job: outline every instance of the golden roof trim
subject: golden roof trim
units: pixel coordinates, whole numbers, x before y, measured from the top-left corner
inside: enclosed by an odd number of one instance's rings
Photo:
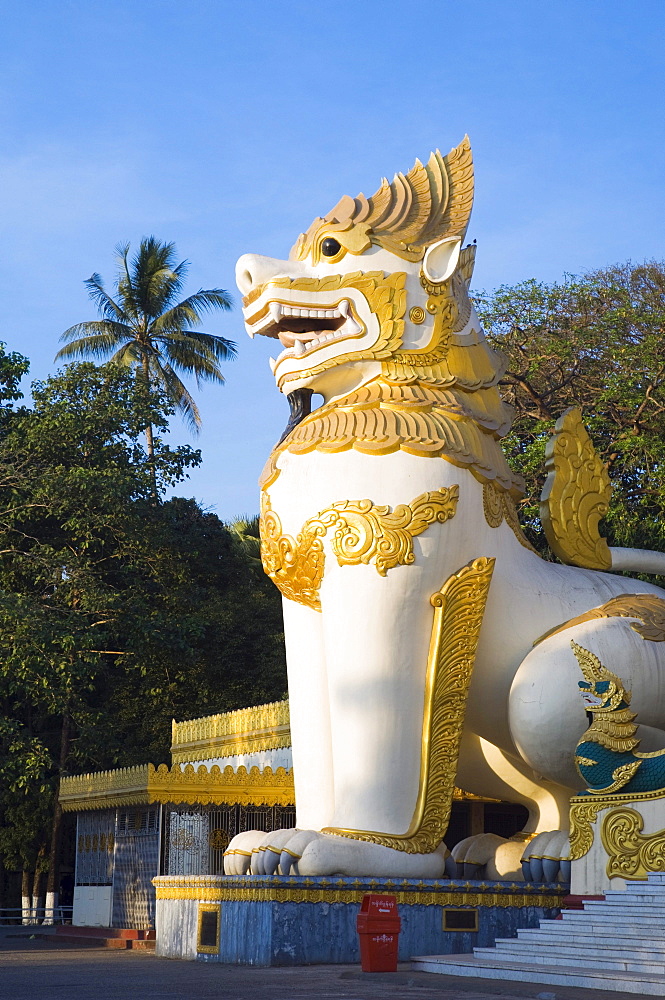
[[[291,747],[289,703],[285,700],[181,722],[172,721],[172,760],[174,764]]]
[[[230,765],[222,769],[215,764],[209,769],[202,764],[197,768],[190,764],[182,769],[178,766],[144,764],[133,767],[66,777],[61,780],[60,801],[63,811],[85,811],[156,803],[230,805],[292,805],[295,799],[292,771],[280,767],[273,771],[269,766],[260,771],[258,767],[233,769]]]

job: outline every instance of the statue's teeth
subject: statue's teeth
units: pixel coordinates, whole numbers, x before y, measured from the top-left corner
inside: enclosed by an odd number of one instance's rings
[[[344,299],[339,303],[338,309],[340,315],[346,317],[348,313],[349,305],[348,300]]]
[[[281,316],[282,309],[280,304],[276,302],[269,302],[269,311],[272,319],[275,324],[279,323]]]
[[[295,340],[293,350],[294,354],[296,357],[300,356],[305,353],[305,346],[301,340]]]
[[[272,356],[269,358],[269,362],[271,370],[274,373],[277,363],[276,358],[275,360]]]

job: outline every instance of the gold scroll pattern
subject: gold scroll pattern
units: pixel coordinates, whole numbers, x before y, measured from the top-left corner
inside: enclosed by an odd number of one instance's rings
[[[340,566],[373,564],[381,576],[398,565],[408,565],[414,563],[413,539],[434,522],[444,523],[455,515],[458,499],[458,485],[424,493],[408,504],[398,504],[392,512],[388,505],[375,505],[371,500],[351,501],[338,501],[308,520],[295,538],[282,533],[281,519],[272,509],[268,493],[262,493],[261,534],[261,550],[264,569],[285,597],[320,611],[319,590],[325,566],[323,539],[330,529],[334,530],[331,546]]]
[[[406,833],[397,835],[340,828],[325,828],[324,832],[383,845],[409,854],[430,853],[439,845],[448,827],[461,737],[471,676],[494,565],[494,559],[482,557],[470,563],[448,579],[442,589],[431,597],[434,612],[427,668],[419,788],[413,819]]]
[[[598,524],[607,513],[612,489],[608,473],[585,428],[580,408],[574,407],[567,410],[558,420],[546,450],[546,466],[548,473],[540,503],[541,519],[547,540],[554,553],[562,562],[591,569],[608,570],[613,565],[607,541],[599,535]]]
[[[631,628],[646,640],[657,642],[665,641],[665,600],[653,594],[621,594],[597,608],[592,609],[566,622],[547,632],[536,641],[535,645],[552,635],[587,621],[604,618],[619,617],[635,619],[629,623]]]
[[[647,792],[618,794],[600,797],[580,796],[572,797],[570,801],[570,860],[576,860],[584,856],[590,849],[593,844],[594,836],[593,826],[600,811],[615,807],[622,807],[632,803],[665,798],[665,789],[661,789]]]
[[[515,504],[511,496],[497,487],[495,483],[489,482],[483,485],[483,508],[486,521],[491,528],[498,528],[505,521],[512,531],[519,543],[524,547],[537,554],[535,549],[525,536],[517,514]]]
[[[644,879],[649,872],[665,872],[665,830],[647,835],[642,834],[644,818],[635,810],[630,808],[614,809],[604,818],[601,830],[601,839],[608,857],[606,872],[609,878],[618,876],[631,880]]]

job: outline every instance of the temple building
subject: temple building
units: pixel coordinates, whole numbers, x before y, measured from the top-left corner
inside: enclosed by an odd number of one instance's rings
[[[247,829],[269,830],[296,826],[288,700],[172,724],[171,766],[149,764],[66,777],[61,782],[60,800],[63,810],[77,814],[73,925],[147,929],[155,927],[155,891],[151,880],[158,875],[223,875],[223,853],[232,836]],[[449,847],[468,835],[486,831],[509,836],[522,827],[525,812],[521,807],[475,797],[456,788],[447,842]]]

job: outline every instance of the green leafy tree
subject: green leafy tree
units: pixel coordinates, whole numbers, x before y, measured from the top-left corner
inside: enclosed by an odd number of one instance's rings
[[[127,368],[86,364],[70,365],[65,372],[33,386],[34,409],[22,408],[4,420],[0,451],[0,709],[8,736],[0,769],[26,778],[9,781],[1,807],[9,816],[21,813],[21,794],[30,798],[44,777],[36,778],[34,761],[49,762],[45,772],[50,784],[50,795],[39,794],[53,812],[49,891],[56,891],[60,819],[57,794],[60,773],[72,759],[85,759],[86,747],[80,736],[88,718],[96,712],[105,677],[120,657],[133,655],[123,635],[124,593],[140,579],[145,588],[151,579],[150,525],[155,507],[154,484],[160,490],[182,478],[187,468],[199,462],[200,454],[188,448],[169,449],[156,437],[151,460],[138,440],[147,422],[164,431],[173,409],[162,391],[139,383]],[[32,833],[22,828],[25,857],[39,853],[43,839],[41,809],[34,812]]]
[[[119,365],[135,369],[145,382],[162,388],[171,402],[183,415],[193,430],[197,430],[201,421],[197,404],[180,376],[193,374],[198,386],[202,380],[224,384],[220,362],[232,360],[236,354],[235,344],[223,337],[192,329],[200,325],[205,311],[228,310],[233,306],[230,294],[222,288],[201,290],[179,301],[189,266],[187,260],[178,263],[174,243],[161,243],[154,237],[143,238],[136,254],[130,259],[130,244],[117,247],[118,270],[114,297],[108,293],[100,275],[95,272],[85,283],[90,297],[97,307],[102,319],[75,324],[60,336],[66,344],[56,355],[56,359],[91,358],[111,361]],[[154,451],[152,425],[148,423],[145,428],[148,456],[152,458]]]
[[[161,438],[174,407],[159,387],[144,387],[126,367],[78,363],[33,388],[34,407],[9,413],[0,436],[0,815],[0,851],[8,865],[34,869],[49,860],[49,891],[56,891],[61,817],[56,798],[61,773],[168,760],[170,717],[194,717],[280,697],[286,685],[279,593],[250,559],[235,535],[213,514],[204,512],[193,500],[158,501],[165,488],[179,482],[201,455],[188,447],[168,448]],[[152,462],[140,440],[147,421],[157,429]]]
[[[527,491],[521,513],[532,541],[544,552],[548,551],[539,524],[538,502],[545,478],[545,447],[557,418],[570,406],[579,406],[596,447],[608,469],[613,485],[613,497],[603,529],[610,544],[665,550],[665,264],[658,262],[612,266],[550,284],[528,281],[477,297],[477,308],[488,338],[508,356],[508,367],[501,383],[504,396],[515,408],[515,422],[504,444],[515,466],[527,479]]]

